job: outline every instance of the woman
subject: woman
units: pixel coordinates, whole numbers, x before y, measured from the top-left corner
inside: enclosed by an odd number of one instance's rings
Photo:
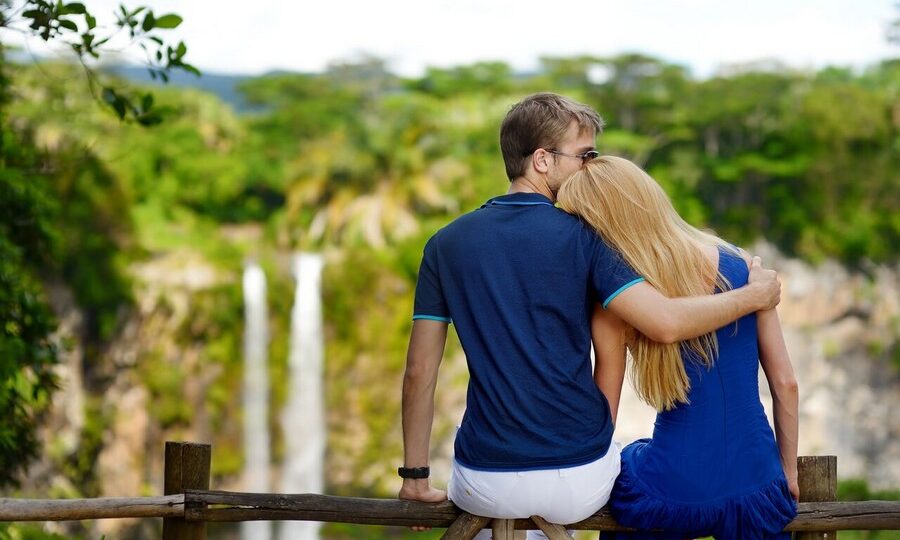
[[[601,538],[682,538],[711,535],[718,539],[783,539],[791,536],[780,531],[794,518],[799,491],[797,483],[797,386],[775,309],[752,314],[714,333],[680,343],[665,344],[651,341],[599,306],[592,325],[597,361],[595,379],[608,401],[615,422],[624,372],[626,347],[632,352],[632,380],[640,397],[658,410],[653,438],[636,441],[622,451],[622,471],[612,492],[610,507],[619,524],[643,530],[662,529],[663,533],[650,532],[603,534]],[[603,156],[590,162],[562,186],[557,197],[561,208],[579,216],[620,252],[626,261],[651,284],[670,296],[700,295],[742,286],[748,281],[749,256],[718,238],[694,228],[682,220],[659,185],[636,165],[619,157]],[[774,402],[775,438],[759,399],[757,376],[759,363],[766,374]]]

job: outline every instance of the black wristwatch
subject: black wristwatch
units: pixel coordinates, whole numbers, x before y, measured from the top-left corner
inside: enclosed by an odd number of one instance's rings
[[[398,473],[401,478],[408,479],[424,479],[429,477],[430,473],[430,467],[416,467],[412,468],[404,467],[398,467]]]

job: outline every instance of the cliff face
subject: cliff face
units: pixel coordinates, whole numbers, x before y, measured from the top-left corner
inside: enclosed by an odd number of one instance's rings
[[[45,447],[41,459],[32,466],[23,485],[24,494],[37,497],[110,497],[159,495],[163,488],[163,441],[168,440],[214,441],[210,433],[208,389],[222,372],[221,362],[203,363],[205,343],[191,340],[189,328],[215,315],[215,307],[204,303],[204,294],[234,279],[194,254],[174,253],[132,266],[134,307],[122,311],[119,334],[109,342],[87,346],[84,340],[83,317],[69,289],[60,282],[48,285],[48,297],[60,319],[59,338],[69,344],[58,367],[60,385],[40,432]],[[48,530],[60,533],[131,538],[153,536],[154,520],[101,520],[88,522],[49,525]]]
[[[870,269],[869,275],[851,272],[832,261],[815,267],[794,259],[785,258],[768,244],[758,244],[753,251],[763,257],[764,264],[778,270],[783,286],[783,298],[779,310],[786,342],[800,388],[800,455],[838,455],[838,477],[864,477],[874,489],[900,486],[900,395],[900,268],[879,267]],[[639,400],[626,382],[615,438],[624,444],[651,435],[655,412]],[[759,384],[761,399],[771,422],[771,398],[764,374],[760,371]]]

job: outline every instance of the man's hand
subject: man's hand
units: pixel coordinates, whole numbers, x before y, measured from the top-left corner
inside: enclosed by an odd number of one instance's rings
[[[747,288],[753,288],[756,292],[756,298],[758,298],[758,307],[757,311],[762,311],[772,309],[776,307],[780,301],[781,289],[781,285],[777,278],[777,272],[762,267],[760,257],[754,256],[751,264]]]
[[[447,500],[447,495],[445,491],[437,489],[431,486],[429,480],[427,479],[404,479],[403,484],[398,495],[398,499],[433,503],[440,502]]]
[[[437,489],[431,486],[428,479],[405,479],[397,497],[402,500],[420,501],[430,503],[437,503],[447,500],[447,495],[445,491]],[[410,529],[418,532],[430,530],[432,527],[418,526],[412,526]]]

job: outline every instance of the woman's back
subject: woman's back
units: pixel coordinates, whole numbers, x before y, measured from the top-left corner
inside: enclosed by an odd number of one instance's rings
[[[762,483],[770,483],[782,473],[776,445],[759,397],[757,372],[759,365],[755,313],[717,331],[718,355],[710,368],[705,367],[692,352],[684,350],[685,368],[690,379],[689,405],[682,404],[671,410],[659,413],[656,420],[652,442],[647,446],[639,474],[658,488],[661,494],[682,501],[705,501],[725,496],[733,496],[758,489]],[[726,249],[719,249],[719,270],[734,288],[746,284],[749,271],[742,257]]]
[[[614,516],[624,525],[643,529],[656,528],[680,531],[679,539],[693,532],[699,535],[713,534],[718,538],[773,538],[797,512],[788,490],[776,443],[759,398],[758,383],[759,354],[757,342],[756,314],[751,314],[717,331],[718,353],[710,367],[703,365],[692,351],[684,350],[682,354],[691,386],[688,394],[689,404],[679,403],[675,408],[658,414],[652,439],[637,440],[622,451],[622,470],[610,502]],[[728,249],[719,248],[719,270],[734,288],[746,284],[749,273],[745,259]]]

